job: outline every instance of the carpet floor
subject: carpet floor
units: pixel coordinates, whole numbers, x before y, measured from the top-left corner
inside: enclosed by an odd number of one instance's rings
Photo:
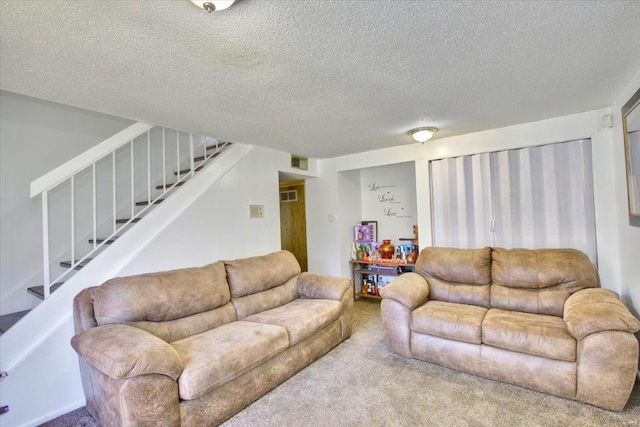
[[[407,359],[389,353],[382,328],[379,302],[365,301],[355,303],[353,336],[329,353],[224,423],[223,427],[268,426],[466,426],[472,427],[489,426],[640,426],[640,386],[638,382],[624,411],[619,413],[600,409],[593,406],[470,375],[416,360]],[[98,425],[84,407],[42,425],[49,427],[77,426],[94,427]]]

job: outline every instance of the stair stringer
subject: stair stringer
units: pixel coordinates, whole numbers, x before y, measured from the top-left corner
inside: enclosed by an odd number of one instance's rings
[[[252,150],[253,146],[235,143],[221,154],[218,159],[186,182],[181,189],[155,208],[141,221],[120,237],[95,259],[70,278],[53,294],[37,306],[26,316],[0,336],[0,348],[2,348],[2,357],[0,361],[0,370],[10,372],[23,361],[73,316],[72,309],[73,299],[81,290],[91,286],[96,286],[115,276],[124,268],[172,222],[208,189],[217,182],[245,156]]]

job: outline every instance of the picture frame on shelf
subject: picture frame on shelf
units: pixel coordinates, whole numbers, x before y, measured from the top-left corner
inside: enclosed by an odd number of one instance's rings
[[[359,224],[354,227],[354,242],[359,244],[364,243],[369,243],[373,241],[372,234],[372,227],[369,225],[365,225]]]
[[[371,230],[372,240],[370,241],[374,242],[378,242],[378,230],[377,232],[378,226],[378,222],[376,221],[362,221],[361,224],[364,225],[370,226]]]

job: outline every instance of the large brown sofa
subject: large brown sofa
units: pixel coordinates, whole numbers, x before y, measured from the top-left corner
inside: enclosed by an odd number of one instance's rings
[[[638,341],[633,334],[640,329],[640,323],[610,290],[601,289],[596,268],[583,253],[573,249],[508,250],[489,247],[475,250],[443,248],[427,248],[421,252],[416,264],[416,272],[404,274],[383,289],[381,307],[384,326],[390,349],[401,356],[423,360],[450,368],[618,411],[623,409],[633,388],[638,367]]]
[[[79,355],[82,379],[88,410],[102,426],[208,426],[220,423],[275,387],[332,349],[351,334],[353,304],[350,283],[347,279],[335,278],[301,272],[299,264],[290,252],[281,251],[264,256],[215,263],[201,267],[112,279],[100,286],[84,290],[74,299],[74,321],[77,335],[72,338],[72,345]]]

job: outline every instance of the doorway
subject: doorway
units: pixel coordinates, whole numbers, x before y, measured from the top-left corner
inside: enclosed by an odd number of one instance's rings
[[[303,179],[298,181],[280,182],[279,188],[280,192],[280,218],[281,240],[281,248],[292,252],[298,261],[303,272],[308,271],[307,255],[306,220],[305,195],[305,183]]]

